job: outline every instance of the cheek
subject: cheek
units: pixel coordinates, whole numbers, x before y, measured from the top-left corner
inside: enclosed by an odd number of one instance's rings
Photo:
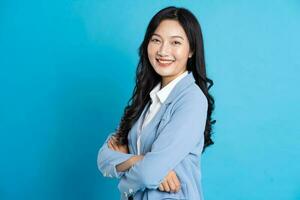
[[[152,66],[154,67],[155,65],[155,57],[156,53],[155,55],[155,49],[149,45],[147,49],[148,59]]]
[[[175,56],[177,60],[184,60],[188,59],[188,49],[184,48],[177,48],[179,49],[175,49],[173,52],[174,57]]]
[[[155,50],[153,46],[154,45],[148,45],[147,50],[149,59],[153,59],[155,56]]]

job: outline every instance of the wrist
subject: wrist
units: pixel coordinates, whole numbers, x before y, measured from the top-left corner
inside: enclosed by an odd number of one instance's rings
[[[130,158],[131,165],[133,165],[137,162],[143,158],[144,157],[140,155],[136,155]]]

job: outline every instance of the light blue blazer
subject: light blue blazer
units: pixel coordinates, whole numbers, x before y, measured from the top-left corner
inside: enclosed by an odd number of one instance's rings
[[[185,76],[175,86],[152,120],[144,127],[141,133],[141,152],[144,156],[144,158],[131,167],[127,172],[116,172],[116,165],[121,163],[133,156],[137,154],[137,128],[140,128],[144,116],[151,103],[148,102],[139,118],[129,131],[128,138],[129,154],[122,153],[114,151],[108,148],[107,142],[113,133],[109,134],[105,142],[99,150],[97,160],[98,168],[105,177],[120,178],[118,188],[121,194],[121,200],[124,200],[131,196],[135,200],[185,199],[192,200],[204,200],[203,195],[201,181],[201,154],[204,143],[204,133],[206,121],[208,104],[207,99],[202,91],[195,82],[192,72]],[[181,188],[179,192],[173,193],[159,191],[158,187],[170,170],[174,170],[181,184]]]

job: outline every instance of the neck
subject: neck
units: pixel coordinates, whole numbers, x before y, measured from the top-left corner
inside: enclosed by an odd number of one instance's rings
[[[186,71],[188,70],[186,70],[182,72],[177,74],[178,75],[172,76],[166,76],[162,77],[162,81],[161,88],[165,87],[165,86],[171,82],[171,81],[175,79]]]

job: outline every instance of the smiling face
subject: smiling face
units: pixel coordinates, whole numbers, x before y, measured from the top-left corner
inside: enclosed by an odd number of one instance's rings
[[[149,61],[156,72],[158,74],[162,77],[162,88],[188,69],[186,68],[188,58],[192,56],[192,52],[190,50],[189,42],[184,30],[177,20],[171,20],[167,19],[162,21],[156,29],[151,37],[147,48]]]

